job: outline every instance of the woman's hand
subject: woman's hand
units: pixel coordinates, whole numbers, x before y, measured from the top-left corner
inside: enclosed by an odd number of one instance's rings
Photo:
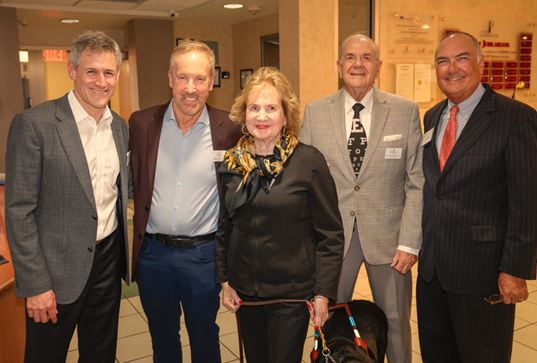
[[[231,313],[234,313],[239,309],[243,302],[242,301],[238,296],[236,292],[233,288],[230,287],[228,282],[225,282],[221,284],[223,291],[222,305],[228,309]]]
[[[322,327],[326,321],[327,321],[329,316],[328,313],[328,301],[326,298],[320,297],[316,297],[314,301],[314,317],[313,321],[315,325],[315,326]]]

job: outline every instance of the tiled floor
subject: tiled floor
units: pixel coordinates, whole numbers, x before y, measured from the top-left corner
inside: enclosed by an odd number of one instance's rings
[[[143,311],[135,285],[128,289],[125,284],[122,297],[119,323],[118,346],[116,360],[119,363],[133,362],[138,363],[152,363],[151,339],[148,331],[147,320]],[[527,301],[517,305],[512,363],[532,363],[537,362],[537,281],[528,281],[530,295]],[[238,336],[235,316],[228,312],[225,308],[221,308],[217,318],[217,322],[220,328],[220,342],[222,362],[239,362]],[[411,319],[413,352],[413,363],[421,363],[415,304],[415,284],[414,284],[412,315]],[[362,269],[356,284],[354,298],[371,300],[371,294],[364,268]],[[303,354],[303,362],[310,363],[309,355],[313,345],[313,326],[310,326]],[[69,350],[67,363],[76,362],[78,357],[76,332]],[[183,359],[184,363],[190,363],[189,343],[187,334],[182,334],[183,350]],[[417,268],[413,267],[413,279],[415,283],[417,274]],[[180,331],[185,332],[183,323]],[[129,216],[132,218],[132,208]],[[132,233],[132,226],[129,231]]]

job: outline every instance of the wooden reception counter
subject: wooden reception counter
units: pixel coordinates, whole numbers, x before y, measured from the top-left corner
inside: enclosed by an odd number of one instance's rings
[[[0,362],[19,363],[23,362],[25,339],[25,299],[16,299],[14,291],[14,272],[5,232],[4,185],[0,185],[0,255],[10,262],[0,265]]]

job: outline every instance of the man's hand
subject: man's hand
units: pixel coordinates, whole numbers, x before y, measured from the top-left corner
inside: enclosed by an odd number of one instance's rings
[[[529,295],[526,280],[501,272],[498,279],[498,284],[500,292],[503,298],[503,303],[508,304],[516,304],[517,302],[521,302],[527,299]]]
[[[413,266],[418,260],[418,256],[401,250],[397,250],[395,255],[392,261],[391,267],[392,267],[401,274],[405,274],[410,271]]]
[[[51,319],[53,323],[57,323],[57,308],[54,291],[50,290],[46,292],[26,299],[26,305],[29,317],[34,319],[35,323],[43,322],[41,323],[46,323]]]
[[[234,313],[239,309],[242,304],[242,300],[238,297],[238,295],[234,289],[230,287],[228,282],[225,282],[221,284],[223,290],[222,305],[227,308],[230,312]]]

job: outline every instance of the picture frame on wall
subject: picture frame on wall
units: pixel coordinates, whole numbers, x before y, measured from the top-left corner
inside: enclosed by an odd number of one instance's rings
[[[221,67],[217,66],[216,68],[215,66],[215,71],[214,82],[213,87],[221,87]]]
[[[246,84],[247,79],[252,75],[253,75],[253,69],[244,69],[240,71],[240,86],[242,90]]]

